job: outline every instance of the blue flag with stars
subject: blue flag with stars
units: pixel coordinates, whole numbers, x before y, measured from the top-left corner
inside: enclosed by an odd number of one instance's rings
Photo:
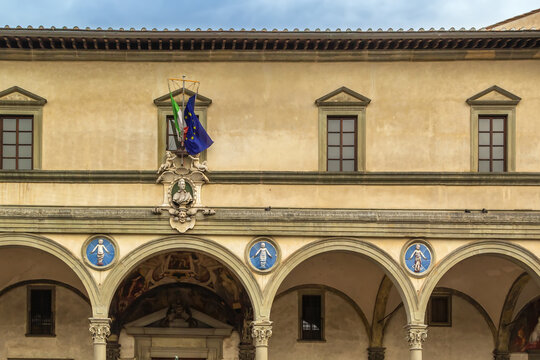
[[[202,126],[194,110],[195,102],[195,96],[191,96],[186,105],[184,112],[184,119],[186,124],[187,130],[185,137],[185,148],[189,155],[197,155],[212,145],[213,141]]]

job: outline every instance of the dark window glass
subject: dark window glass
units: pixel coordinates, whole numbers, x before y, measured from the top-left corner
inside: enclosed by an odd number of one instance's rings
[[[52,289],[31,289],[30,292],[29,325],[29,335],[54,335],[54,322],[52,304]]]
[[[321,295],[302,295],[302,340],[322,340],[322,328]]]
[[[327,171],[338,171],[342,172],[349,171],[357,171],[357,117],[328,117],[327,122]]]
[[[33,168],[33,118],[28,116],[0,115],[0,169],[13,170],[29,170]]]
[[[507,120],[505,116],[481,116],[478,120],[478,172],[506,172],[506,142]]]
[[[429,316],[429,325],[434,326],[451,326],[451,295],[440,295],[438,296],[432,296],[430,300],[429,308],[428,312]]]

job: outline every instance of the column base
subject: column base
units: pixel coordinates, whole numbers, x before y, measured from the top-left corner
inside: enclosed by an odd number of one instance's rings
[[[385,356],[385,348],[383,347],[370,347],[366,350],[368,350],[368,360],[384,360]]]

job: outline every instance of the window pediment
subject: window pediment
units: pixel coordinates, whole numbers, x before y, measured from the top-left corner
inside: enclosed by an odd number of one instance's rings
[[[470,105],[516,105],[520,102],[521,98],[495,85],[480,92],[465,101]]]
[[[346,87],[341,87],[316,100],[315,102],[317,106],[367,106],[372,100]]]
[[[171,107],[170,95],[171,94],[167,93],[155,99],[154,100],[154,104],[159,107]],[[212,103],[211,99],[200,94],[197,95],[195,106],[208,107]],[[195,95],[195,92],[188,89],[182,90],[184,89],[178,89],[172,92],[173,97],[179,96],[184,93],[189,97]]]
[[[7,89],[0,92],[0,105],[23,106],[42,106],[47,103],[47,100],[31,92],[21,88],[17,86],[12,87]]]

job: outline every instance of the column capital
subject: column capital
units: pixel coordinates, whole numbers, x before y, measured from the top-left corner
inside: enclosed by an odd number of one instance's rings
[[[267,320],[262,321],[255,321],[251,322],[251,335],[254,340],[254,345],[257,347],[264,346],[268,346],[268,341],[272,334],[272,322]]]
[[[110,328],[111,318],[89,318],[90,325],[89,330],[92,336],[94,344],[106,344],[106,340],[110,333]]]
[[[408,341],[410,350],[422,350],[422,343],[426,340],[427,336],[427,325],[421,324],[409,324],[404,327],[407,331],[406,341]]]

